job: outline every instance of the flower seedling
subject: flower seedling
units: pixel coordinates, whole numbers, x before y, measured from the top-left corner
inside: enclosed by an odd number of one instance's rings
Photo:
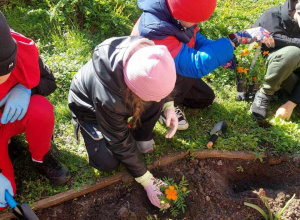
[[[237,168],[237,172],[244,172],[244,170],[242,166],[238,166]]]
[[[238,53],[236,55],[238,62],[237,70],[238,76],[237,76],[239,79],[247,81],[247,83],[252,84],[256,82],[262,83],[265,73],[266,68],[265,67],[265,59],[266,57],[269,53],[269,51],[265,51],[262,53],[260,53],[261,44],[260,46],[258,43],[253,43],[255,44],[251,44],[247,49],[244,45],[245,48],[243,49]]]
[[[268,210],[269,214],[268,216],[259,206],[258,206],[251,203],[244,202],[245,205],[255,209],[256,210],[261,213],[266,220],[276,220],[280,219],[281,216],[285,211],[289,205],[295,197],[295,193],[293,196],[285,205],[277,215],[274,215],[270,207],[270,205],[267,200],[265,195],[265,191],[261,188],[260,190],[259,188],[259,196],[264,203]]]
[[[260,84],[264,81],[264,77],[266,72],[265,64],[267,56],[269,52],[265,50],[262,54],[260,50],[262,44],[254,43],[249,46],[249,47],[245,45],[241,45],[242,49],[241,51],[235,51],[235,55],[237,59],[236,74],[236,84],[238,93],[237,98],[240,100],[249,100],[253,99],[255,94],[260,88]]]
[[[175,217],[182,211],[184,213],[186,209],[185,201],[185,197],[190,193],[190,190],[187,190],[188,186],[188,181],[184,179],[184,175],[179,183],[180,184],[176,184],[172,178],[164,178],[163,181],[167,184],[165,185],[160,187],[161,192],[163,192],[163,193],[160,198],[161,202],[170,205],[170,211],[172,216]],[[163,211],[164,212],[168,210],[166,209],[162,209],[159,211]]]
[[[255,155],[254,162],[255,162],[258,158],[261,163],[263,162],[263,153],[261,152],[257,152],[251,151],[251,153]]]

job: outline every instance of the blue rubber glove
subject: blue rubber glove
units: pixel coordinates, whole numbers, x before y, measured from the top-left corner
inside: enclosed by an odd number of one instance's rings
[[[1,173],[0,174],[0,208],[3,208],[7,206],[7,203],[5,199],[5,193],[6,189],[13,197],[14,194],[12,186],[10,181]]]
[[[236,38],[237,44],[249,44],[255,42],[260,42],[264,43],[267,47],[274,47],[275,45],[275,44],[274,40],[269,31],[261,27],[258,27],[254,28],[248,29],[241,31],[239,31],[234,34]],[[232,40],[232,38],[230,35],[230,39]]]
[[[10,90],[7,94],[0,102],[0,106],[1,108],[4,104],[5,105],[1,120],[1,124],[6,124],[10,121],[12,124],[16,119],[20,120],[24,117],[27,111],[30,99],[31,94],[31,90],[27,88],[20,84],[17,84],[15,87]]]

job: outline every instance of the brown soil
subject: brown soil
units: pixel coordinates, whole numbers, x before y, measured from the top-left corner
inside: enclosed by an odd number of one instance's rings
[[[300,161],[284,162],[278,165],[270,165],[266,162],[252,161],[247,161],[235,159],[206,159],[202,160],[198,159],[192,160],[184,159],[169,165],[157,168],[152,171],[155,177],[171,177],[179,182],[183,174],[189,182],[189,189],[191,192],[186,200],[187,208],[186,212],[174,219],[170,213],[162,213],[149,202],[146,194],[142,187],[136,183],[126,185],[121,182],[65,203],[46,209],[37,212],[40,219],[47,220],[53,219],[66,220],[79,219],[88,220],[99,219],[103,220],[124,219],[137,220],[148,219],[171,219],[198,220],[203,219],[207,220],[226,219],[238,220],[245,219],[264,219],[257,211],[244,205],[244,202],[249,202],[257,205],[267,211],[262,202],[255,191],[258,191],[260,187],[266,191],[266,195],[274,213],[278,213],[293,194],[297,194],[295,198],[283,215],[283,219],[295,220],[300,219]]]

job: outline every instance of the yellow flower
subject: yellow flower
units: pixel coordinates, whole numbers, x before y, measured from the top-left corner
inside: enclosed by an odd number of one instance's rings
[[[261,66],[261,70],[264,70],[265,69],[264,65],[262,68]]]
[[[174,190],[174,186],[169,186],[169,188],[165,190],[165,192],[167,195],[167,199],[171,200],[175,200],[173,201],[177,200],[177,190]]]
[[[247,49],[243,49],[245,50],[243,51],[245,56],[249,54],[249,49],[245,48]]]
[[[263,55],[268,55],[269,53],[269,51],[263,51]]]
[[[254,46],[255,50],[258,46],[258,43],[255,43]]]
[[[237,69],[238,73],[243,73],[244,71],[243,67],[238,67]]]
[[[187,192],[185,191],[188,189],[184,188],[182,190],[183,192]]]

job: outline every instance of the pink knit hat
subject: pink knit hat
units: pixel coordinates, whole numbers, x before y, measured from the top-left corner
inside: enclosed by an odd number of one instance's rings
[[[161,45],[155,46],[147,46],[140,49],[135,52],[129,59],[126,64],[124,68],[124,76],[125,82],[129,89],[144,101],[156,101],[160,100],[164,98],[170,94],[174,88],[176,80],[176,73],[174,60],[166,47]]]

